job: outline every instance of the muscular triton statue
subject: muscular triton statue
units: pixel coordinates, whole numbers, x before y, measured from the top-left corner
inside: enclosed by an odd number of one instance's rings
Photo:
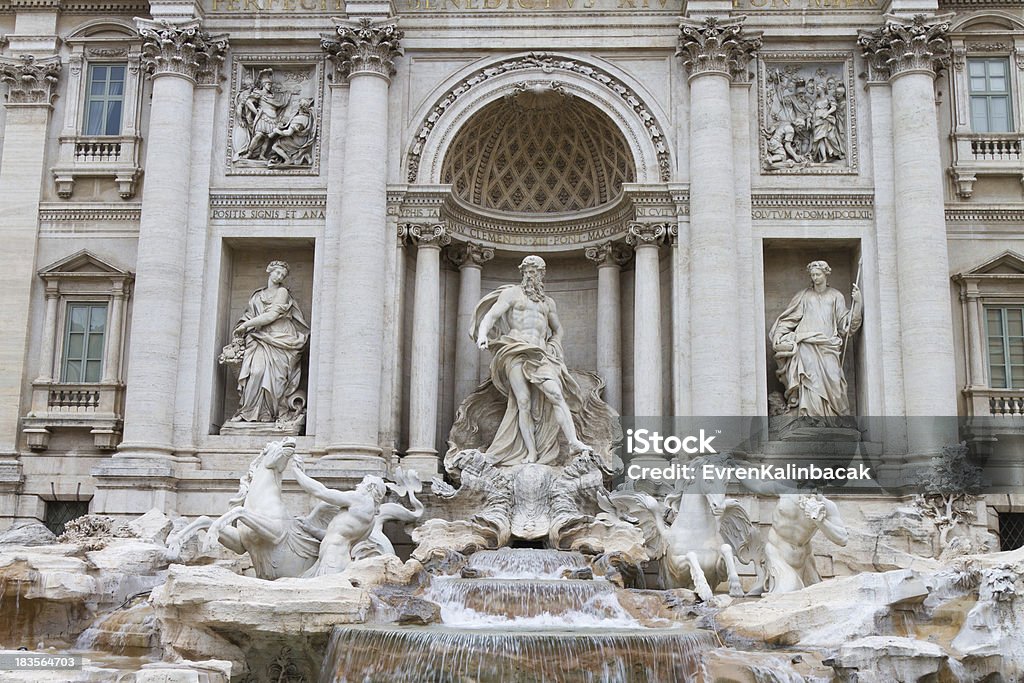
[[[583,397],[581,388],[570,374],[563,360],[562,331],[554,301],[544,293],[545,262],[538,255],[526,256],[519,267],[523,280],[521,284],[503,286],[483,298],[477,307],[473,325],[478,346],[494,353],[490,368],[491,382],[507,399],[507,407],[487,454],[493,464],[552,463],[559,457],[559,435],[563,436],[571,453],[591,451],[591,447],[581,441],[573,421],[574,405],[578,408]]]

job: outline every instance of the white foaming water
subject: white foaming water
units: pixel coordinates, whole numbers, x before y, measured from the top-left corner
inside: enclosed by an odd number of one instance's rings
[[[547,549],[503,548],[496,550],[478,551],[469,558],[468,567],[479,572],[483,577],[499,579],[532,579],[543,580],[563,578],[563,571],[589,567],[589,563],[582,553]]]
[[[639,629],[647,628],[632,616],[622,607],[614,593],[593,595],[580,608],[558,613],[545,611],[527,616],[512,616],[483,612],[456,602],[441,603],[441,617],[444,624],[463,628],[476,629],[498,628],[511,630],[526,629]]]

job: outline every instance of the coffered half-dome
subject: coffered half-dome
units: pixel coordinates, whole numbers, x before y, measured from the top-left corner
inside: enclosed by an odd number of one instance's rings
[[[452,186],[453,193],[464,202],[487,209],[508,212],[541,214],[570,212],[599,207],[615,199],[620,193],[623,183],[635,181],[635,163],[624,136],[611,120],[592,104],[562,92],[558,86],[523,84],[516,92],[488,105],[472,117],[457,133],[444,159],[441,181]]]

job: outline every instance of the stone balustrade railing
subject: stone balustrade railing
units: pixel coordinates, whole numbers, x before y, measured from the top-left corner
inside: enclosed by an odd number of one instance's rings
[[[33,383],[32,409],[22,420],[22,429],[31,450],[46,450],[54,429],[90,429],[96,447],[102,450],[113,450],[120,441],[123,422],[125,386],[120,383],[67,383],[39,381]]]
[[[82,139],[75,143],[74,157],[76,162],[99,163],[120,161],[122,146],[120,140],[110,141]]]
[[[965,389],[967,399],[971,417],[1001,416],[1024,417],[1024,390],[983,388]]]

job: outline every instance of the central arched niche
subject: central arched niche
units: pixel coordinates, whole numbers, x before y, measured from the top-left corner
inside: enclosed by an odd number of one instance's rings
[[[611,119],[591,103],[567,93],[556,84],[523,84],[512,93],[483,107],[457,133],[444,158],[441,175],[443,183],[450,184],[454,195],[467,204],[493,211],[523,214],[561,214],[597,208],[610,203],[620,195],[623,184],[636,181],[635,164],[627,141]]]

